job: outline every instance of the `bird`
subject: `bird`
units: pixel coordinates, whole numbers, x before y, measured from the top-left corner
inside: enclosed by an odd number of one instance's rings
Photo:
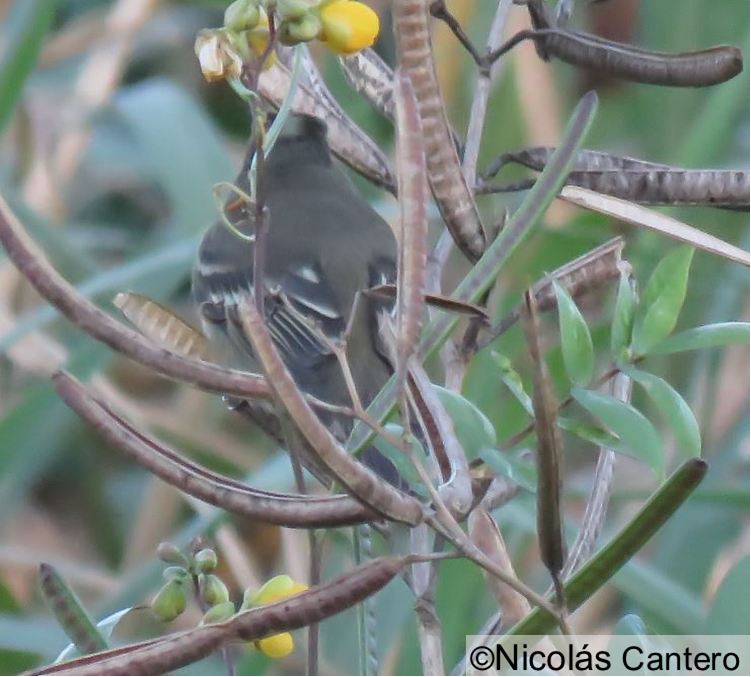
[[[393,373],[388,350],[379,331],[379,315],[392,312],[393,301],[363,294],[370,288],[394,283],[397,273],[397,241],[390,226],[358,191],[331,154],[327,141],[327,124],[319,118],[303,114],[289,114],[271,151],[258,166],[257,188],[268,211],[268,228],[264,237],[263,300],[264,321],[270,335],[293,379],[302,391],[329,404],[350,407],[353,403],[341,368],[330,345],[347,331],[346,354],[356,389],[363,406],[369,405]],[[202,238],[193,271],[192,290],[203,328],[218,362],[234,368],[260,371],[239,317],[238,304],[242,296],[254,293],[254,209],[247,201],[233,196],[224,204],[229,225],[221,220],[211,226]],[[234,407],[246,411],[262,428],[279,438],[275,412],[265,403],[235,400]],[[402,483],[394,465],[371,446],[360,452],[359,459],[393,485]],[[354,424],[351,417],[318,408],[319,417],[339,441],[345,441]],[[244,194],[249,193],[248,171],[255,151],[251,146],[235,184]],[[309,457],[309,467],[320,480],[325,471]]]

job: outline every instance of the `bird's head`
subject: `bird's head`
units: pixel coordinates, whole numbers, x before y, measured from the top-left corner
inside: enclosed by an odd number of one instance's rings
[[[328,165],[331,161],[329,147],[327,141],[327,127],[324,121],[314,116],[303,114],[289,114],[286,119],[281,131],[267,159],[269,170],[273,171],[287,165],[322,164]]]

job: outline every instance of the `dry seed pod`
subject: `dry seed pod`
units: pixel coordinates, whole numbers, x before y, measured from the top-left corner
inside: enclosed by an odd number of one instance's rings
[[[537,494],[537,529],[542,560],[556,582],[565,562],[565,543],[562,532],[561,497],[562,485],[560,463],[562,445],[557,424],[557,412],[558,408],[549,374],[541,351],[538,313],[534,293],[530,289],[525,294],[522,314],[525,335],[534,371],[534,387],[533,400],[537,441],[537,452],[536,456],[538,481]]]
[[[410,80],[417,100],[425,146],[428,176],[440,212],[459,249],[472,261],[478,260],[486,248],[486,238],[474,196],[466,182],[456,149],[453,143],[447,116],[439,88],[433,55],[430,33],[430,3],[425,0],[395,0],[393,7],[394,25],[399,63]]]
[[[385,156],[366,134],[348,119],[343,118],[317,97],[305,86],[298,83],[297,91],[293,99],[292,106],[293,112],[313,115],[327,122],[327,140],[332,151],[337,157],[374,184],[380,186],[393,193],[396,191],[396,183],[388,161]],[[259,85],[261,95],[272,105],[278,108],[289,90],[290,74],[286,68],[278,64],[261,74]]]
[[[396,374],[403,388],[408,360],[416,348],[423,322],[427,259],[428,215],[427,210],[428,195],[425,153],[417,104],[409,79],[400,67],[397,72],[395,95],[397,122],[397,148],[398,194],[400,211],[397,310]]]
[[[541,0],[528,0],[527,7],[535,30],[520,32],[490,56],[492,61],[523,40],[532,39],[541,58],[547,60],[554,57],[572,65],[598,71],[608,75],[638,83],[680,87],[702,87],[720,84],[739,74],[743,69],[742,52],[735,46],[721,45],[697,51],[674,54],[650,51],[629,45],[613,42],[587,34],[565,31],[554,27]]]
[[[208,355],[208,346],[206,337],[165,307],[143,295],[132,292],[120,292],[115,297],[112,302],[134,326],[145,336],[160,346],[185,356],[197,359],[206,360]]]
[[[235,514],[291,528],[323,528],[355,524],[373,519],[375,514],[350,497],[342,495],[323,497],[292,495],[255,489],[235,480],[217,475],[137,430],[93,395],[81,384],[64,371],[53,375],[53,384],[57,393],[69,407],[85,420],[108,442],[165,482],[194,497]]]

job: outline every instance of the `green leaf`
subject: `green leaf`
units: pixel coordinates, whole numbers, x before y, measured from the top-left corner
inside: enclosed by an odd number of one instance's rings
[[[695,249],[687,246],[681,246],[672,251],[658,264],[645,288],[642,301],[638,307],[634,324],[633,341],[634,350],[639,355],[648,354],[651,349],[670,335],[675,325],[685,298],[690,266]]]
[[[512,366],[510,360],[504,355],[493,351],[492,354],[493,359],[501,370],[500,376],[502,381],[522,406],[530,417],[534,417],[534,413],[532,399],[525,389],[520,375]]]
[[[621,363],[627,358],[632,336],[635,305],[635,296],[629,278],[625,271],[621,271],[611,331],[611,351],[617,363]]]
[[[424,486],[408,454],[405,454],[402,450],[395,447],[386,440],[379,436],[376,436],[373,441],[373,446],[385,456],[388,460],[392,462],[399,474],[411,487],[415,491],[424,496],[427,496],[427,490]],[[384,428],[396,437],[401,439],[404,432],[403,427],[395,423],[387,423]],[[419,459],[425,457],[425,452],[417,438],[412,435],[413,448]]]
[[[456,392],[434,385],[436,391],[440,400],[454,424],[454,431],[466,454],[468,459],[476,458],[482,449],[496,447],[497,441],[494,426],[481,410],[471,402]]]
[[[748,600],[751,593],[749,586],[750,573],[749,568],[749,557],[747,556],[736,563],[723,580],[712,601],[707,620],[705,634],[718,635],[748,635],[750,631],[749,626],[749,615]]]
[[[650,499],[633,519],[606,545],[601,549],[565,583],[564,589],[569,611],[573,612],[586,601],[629,561],[659,530],[687,499],[706,475],[708,464],[700,459],[694,459],[684,463]],[[556,619],[542,608],[538,607],[507,631],[506,636],[548,634],[556,625]]]
[[[598,426],[568,418],[558,416],[558,423],[559,427],[576,435],[582,439],[592,443],[618,452],[627,453],[625,446],[618,437]]]
[[[25,82],[36,64],[44,39],[52,24],[57,8],[57,0],[16,0],[9,16],[4,21],[6,29],[2,37],[4,48],[0,62],[0,133],[5,128],[15,110],[22,93]]]
[[[571,381],[576,385],[584,387],[591,381],[594,368],[594,356],[592,340],[587,324],[573,299],[567,290],[554,279],[552,283],[556,295],[559,318],[562,352],[565,369]]]
[[[504,454],[497,450],[493,449],[484,449],[479,455],[488,465],[494,471],[507,477],[516,484],[533,494],[537,493],[537,475],[536,470],[533,464],[524,462],[508,454]]]
[[[687,458],[697,457],[701,455],[701,436],[698,424],[692,410],[683,398],[673,387],[660,377],[631,367],[623,366],[622,370],[625,374],[641,385],[664,417],[675,435],[681,455]]]
[[[573,388],[571,393],[578,403],[598,419],[618,437],[623,445],[622,450],[632,456],[645,462],[660,481],[664,476],[664,466],[665,454],[663,445],[657,432],[649,420],[631,405],[623,402],[612,396],[579,388]]]
[[[650,354],[669,354],[728,345],[733,344],[748,344],[751,336],[751,324],[744,322],[725,322],[697,327],[679,333],[667,339],[650,350]]]

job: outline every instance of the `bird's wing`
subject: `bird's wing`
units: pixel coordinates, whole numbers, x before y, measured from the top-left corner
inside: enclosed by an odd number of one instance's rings
[[[346,322],[335,305],[335,296],[321,273],[311,265],[276,276],[265,275],[267,295],[264,300],[265,323],[271,337],[288,365],[298,365],[309,368],[332,353],[325,337],[336,340],[344,330]],[[243,296],[254,293],[252,273],[249,267],[232,266],[217,266],[199,259],[194,280],[194,291],[204,321],[226,333],[234,347],[242,353],[253,354],[252,347],[243,329],[238,310],[239,301]]]

